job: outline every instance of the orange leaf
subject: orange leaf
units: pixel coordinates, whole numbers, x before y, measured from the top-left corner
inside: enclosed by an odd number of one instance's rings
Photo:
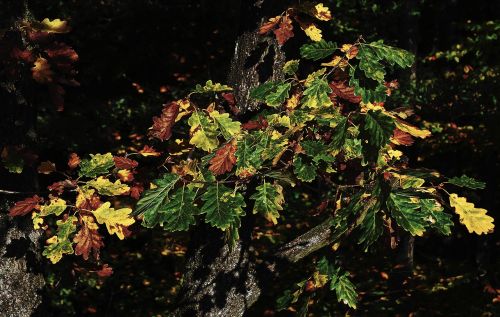
[[[361,102],[361,97],[354,94],[354,88],[351,87],[346,85],[345,82],[331,82],[330,85],[333,91],[333,94],[341,98],[353,103],[357,103]]]
[[[94,259],[98,260],[100,248],[104,246],[104,244],[102,241],[102,236],[98,232],[98,226],[92,216],[83,215],[80,219],[81,228],[72,241],[76,243],[75,250],[75,255],[81,255],[86,260],[88,260],[90,254],[92,251]]]
[[[138,166],[138,162],[134,160],[126,158],[127,157],[114,156],[113,158],[116,168],[121,169],[132,169]]]
[[[231,171],[233,167],[236,162],[236,158],[234,154],[237,148],[235,140],[233,140],[217,150],[214,157],[210,161],[210,165],[209,170],[213,172],[215,175],[219,175]]]
[[[145,145],[142,150],[139,151],[140,154],[145,157],[152,156],[156,157],[161,155],[162,154],[154,149],[154,148],[147,145]]]
[[[80,158],[79,157],[76,153],[71,153],[68,161],[68,165],[70,169],[75,169],[81,162]]]
[[[278,28],[274,31],[274,33],[279,44],[282,45],[289,39],[294,36],[293,29],[292,21],[289,17],[288,15],[287,15],[282,18]]]
[[[27,198],[24,200],[16,202],[9,210],[9,214],[11,217],[18,216],[23,216],[29,213],[34,209],[38,209],[40,208],[39,203],[40,203],[42,199],[36,195],[32,196],[34,197]]]
[[[56,165],[53,163],[49,161],[45,161],[40,164],[37,169],[37,172],[43,174],[49,174],[55,171],[56,171]]]
[[[102,268],[98,271],[97,270],[97,275],[100,277],[107,277],[113,274],[113,269],[108,264],[104,264]]]
[[[34,66],[31,68],[32,72],[33,79],[39,83],[44,84],[52,82],[53,78],[53,72],[48,62],[45,58],[40,57],[34,62]]]
[[[153,125],[150,131],[150,135],[159,139],[163,141],[169,139],[172,134],[172,128],[175,122],[175,120],[179,111],[179,104],[175,102],[171,102],[170,104],[164,105],[161,116],[153,118]]]
[[[391,142],[397,145],[403,145],[408,146],[412,145],[414,141],[411,135],[396,128],[394,131],[394,133],[391,139]]]
[[[281,17],[280,16],[276,16],[276,17],[271,18],[266,22],[263,23],[260,27],[258,32],[261,35],[265,34],[272,30],[279,22]]]

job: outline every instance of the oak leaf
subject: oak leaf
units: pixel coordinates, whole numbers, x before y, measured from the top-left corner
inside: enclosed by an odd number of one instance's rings
[[[215,155],[210,161],[209,170],[213,172],[214,175],[220,175],[225,173],[231,171],[233,167],[236,162],[236,158],[235,154],[237,147],[234,139],[230,142],[229,142],[222,147],[216,151]]]
[[[100,248],[104,246],[101,236],[98,231],[98,226],[92,216],[85,215],[80,217],[81,228],[75,236],[72,242],[76,243],[75,250],[75,255],[81,255],[86,260],[88,260],[91,251],[95,260],[99,260],[99,254]]]
[[[134,218],[130,214],[133,210],[129,208],[116,209],[110,207],[110,202],[104,202],[97,210],[93,211],[94,216],[99,224],[105,224],[110,235],[116,234],[120,240],[123,240],[125,236],[125,230],[127,226],[131,225],[135,222]]]
[[[292,21],[289,17],[288,15],[287,15],[282,18],[278,28],[274,30],[274,33],[279,44],[279,45],[283,45],[287,40],[294,36],[293,29]]]
[[[116,168],[121,169],[133,169],[138,166],[138,162],[134,160],[125,157],[115,156],[113,157],[114,163]]]
[[[9,214],[11,217],[18,216],[23,216],[29,213],[33,210],[39,210],[40,208],[39,204],[42,200],[39,196],[35,195],[31,197],[25,199],[21,201],[16,202],[9,210]]]
[[[449,197],[450,205],[455,208],[455,212],[460,216],[459,221],[466,226],[469,233],[475,233],[479,235],[489,233],[493,231],[494,227],[493,223],[494,219],[486,214],[488,210],[481,208],[476,208],[473,203],[467,202],[465,197],[460,197],[456,194],[452,193]]]
[[[81,162],[81,160],[77,154],[75,153],[71,153],[69,157],[68,163],[68,167],[71,169],[75,169]]]
[[[172,102],[164,106],[161,116],[153,118],[153,125],[149,133],[151,136],[163,141],[167,140],[171,137],[172,133],[172,128],[175,122],[175,120],[179,112],[179,104],[175,102]]]
[[[267,33],[276,27],[276,25],[280,22],[281,16],[271,17],[267,22],[265,22],[259,27],[259,31],[258,31],[260,35],[263,35]]]
[[[353,88],[349,86],[344,82],[336,82],[334,81],[329,84],[333,92],[333,94],[352,103],[357,103],[361,102],[361,98],[360,96],[356,96],[354,92],[354,88]]]
[[[46,58],[39,57],[34,63],[34,65],[31,69],[32,71],[32,75],[33,79],[39,83],[43,84],[52,83],[54,74]]]

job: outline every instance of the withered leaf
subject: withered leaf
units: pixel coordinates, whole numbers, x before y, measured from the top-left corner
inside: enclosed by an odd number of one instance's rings
[[[16,202],[9,210],[9,214],[11,217],[18,216],[23,216],[31,212],[32,210],[40,208],[39,204],[42,200],[39,196],[35,195],[31,197],[25,199],[21,201]]]
[[[164,106],[161,116],[153,118],[153,125],[150,131],[150,135],[163,141],[169,139],[172,134],[172,128],[175,122],[175,120],[179,111],[179,104],[175,102],[172,102]]]
[[[217,150],[214,157],[210,161],[209,170],[213,172],[213,174],[218,175],[231,171],[233,167],[236,162],[236,158],[235,153],[237,148],[235,139],[229,142],[222,147]]]

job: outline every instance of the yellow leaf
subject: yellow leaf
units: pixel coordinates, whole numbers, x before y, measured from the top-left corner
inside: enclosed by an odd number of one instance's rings
[[[108,179],[101,176],[94,180],[87,182],[87,185],[92,187],[96,189],[99,194],[103,195],[112,196],[121,195],[127,193],[131,188],[125,184],[122,184],[118,179],[113,183]]]
[[[286,105],[286,109],[288,110],[292,110],[296,108],[298,106],[299,102],[299,94],[294,94],[287,100]]]
[[[53,72],[46,58],[39,57],[34,63],[34,65],[31,69],[32,71],[32,75],[33,79],[39,83],[44,84],[51,83],[53,79]]]
[[[348,65],[347,61],[343,60],[340,56],[334,56],[333,60],[330,62],[326,63],[322,63],[321,66],[336,67],[343,69]]]
[[[400,159],[403,154],[401,151],[397,150],[391,150],[393,149],[389,150],[388,150],[387,154],[388,154],[390,159],[394,158],[398,160]]]
[[[128,208],[124,208],[116,210],[114,208],[110,208],[110,202],[106,202],[100,206],[97,210],[93,211],[94,216],[99,224],[105,224],[110,235],[116,234],[120,240],[124,239],[123,227],[131,226],[135,221],[130,215],[132,209]]]
[[[306,35],[312,40],[316,42],[320,41],[322,39],[322,35],[321,33],[322,31],[313,24],[309,24],[304,28],[303,29]]]
[[[399,130],[406,132],[415,137],[424,138],[425,138],[431,135],[431,133],[429,130],[423,129],[422,130],[418,128],[401,121],[397,120],[395,120],[396,125]]]
[[[317,19],[324,21],[328,21],[332,19],[332,16],[330,11],[329,8],[324,6],[323,3],[319,3],[314,7],[315,11],[313,14]]]
[[[35,212],[33,212],[32,215],[32,220],[34,229],[36,230],[40,229],[40,225],[43,224],[44,221],[42,217],[40,217],[40,214]]]
[[[32,24],[34,28],[39,30],[40,31],[51,33],[66,33],[70,31],[70,27],[68,25],[67,21],[65,21],[58,19],[51,20],[47,18],[45,18],[39,23]]]
[[[81,207],[86,201],[91,199],[95,191],[94,189],[87,188],[83,188],[79,187],[78,189],[78,193],[76,199],[75,205],[77,208],[81,208]]]
[[[65,200],[58,198],[53,198],[55,199],[51,199],[49,205],[44,205],[40,207],[40,215],[42,216],[46,216],[51,214],[55,214],[57,216],[64,212],[67,207]]]
[[[317,271],[313,273],[313,283],[316,288],[320,288],[324,286],[328,281],[328,275],[321,274]]]
[[[466,202],[466,198],[460,197],[456,194],[452,193],[449,197],[450,205],[455,208],[455,212],[460,216],[460,222],[465,225],[470,233],[474,232],[479,235],[484,233],[485,234],[490,233],[494,230],[493,218],[487,215],[487,210],[482,208],[476,208],[473,203]]]

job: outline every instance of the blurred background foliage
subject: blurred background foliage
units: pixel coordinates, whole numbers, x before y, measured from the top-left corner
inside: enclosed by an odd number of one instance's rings
[[[240,1],[144,0],[29,0],[29,7],[35,17],[68,20],[73,30],[64,36],[65,42],[72,46],[80,57],[77,67],[80,87],[67,89],[65,110],[57,113],[51,105],[38,104],[35,149],[40,158],[64,165],[69,152],[84,154],[136,149],[142,147],[152,117],[161,111],[162,104],[180,97],[194,84],[210,79],[224,83],[237,35],[240,12]],[[498,38],[500,34],[499,1],[432,0],[384,1],[360,0],[325,1],[335,18],[323,26],[325,37],[340,44],[352,42],[361,35],[368,40],[384,39],[386,43],[407,49],[417,54],[417,62],[411,73],[402,74],[401,87],[390,101],[394,106],[410,105],[416,108],[418,121],[434,132],[432,137],[416,144],[410,151],[410,165],[434,168],[449,176],[469,175],[487,182],[487,188],[481,196],[468,196],[498,217],[500,184],[499,123],[499,90]],[[340,256],[346,269],[357,274],[353,277],[361,294],[360,308],[353,315],[492,316],[500,312],[499,233],[476,238],[457,225],[454,235],[443,240],[428,236],[416,240],[414,277],[406,289],[392,289],[390,283],[392,255],[389,241],[367,256],[351,246],[342,248]],[[57,265],[49,265],[45,268],[48,285],[45,291],[46,302],[39,316],[112,316],[124,314],[131,316],[166,316],[179,286],[188,236],[143,229],[135,225],[133,238],[123,241],[107,237],[102,262],[112,265],[114,273],[106,279],[97,275],[94,268],[74,257],[68,257]],[[264,254],[276,242],[290,239],[314,224],[317,213],[313,192],[296,194],[290,209],[276,228],[260,222],[255,229],[256,253]],[[248,315],[255,316],[293,315],[293,312],[274,312],[274,300],[306,271],[313,270],[309,261],[289,269],[286,280],[290,285],[277,285]],[[315,316],[334,316],[347,314],[330,293],[324,292],[310,311]],[[301,39],[297,38],[284,45],[290,59],[294,57]],[[54,181],[41,177],[42,184]]]

